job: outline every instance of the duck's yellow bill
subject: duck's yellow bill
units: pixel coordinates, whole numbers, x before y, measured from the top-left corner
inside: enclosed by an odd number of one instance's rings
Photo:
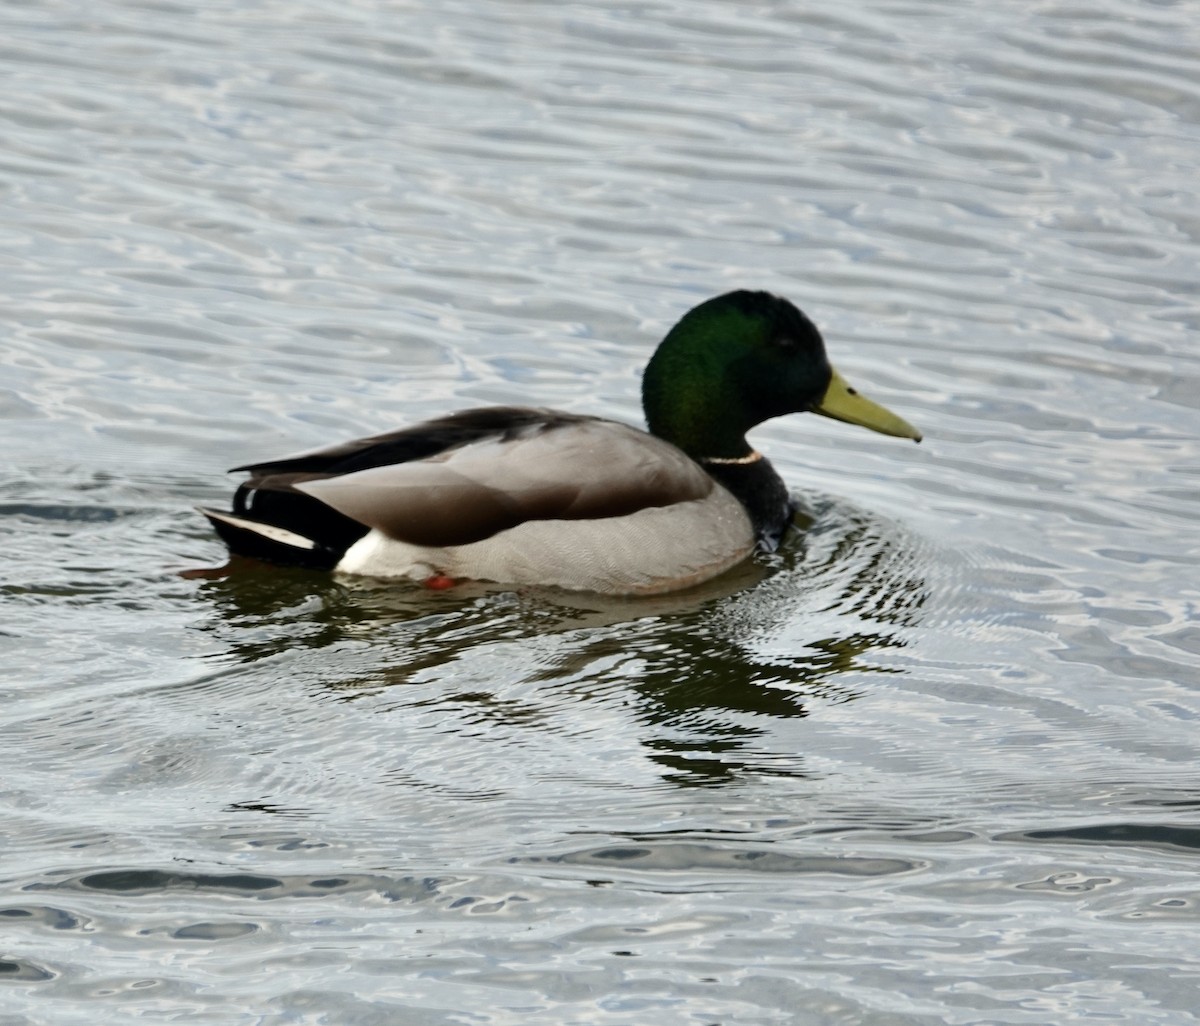
[[[918,442],[922,439],[921,433],[906,421],[860,394],[834,369],[830,383],[822,399],[812,408],[813,412],[841,421],[865,427],[887,435],[912,439]]]

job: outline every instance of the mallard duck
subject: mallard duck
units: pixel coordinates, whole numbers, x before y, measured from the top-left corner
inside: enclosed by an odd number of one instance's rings
[[[920,442],[921,434],[904,420],[861,395],[830,365],[819,330],[794,304],[766,292],[736,291],[703,302],[686,314],[661,342],[643,374],[643,405],[649,432],[609,419],[538,408],[500,406],[465,410],[402,429],[289,457],[233,468],[250,475],[236,490],[232,512],[201,509],[233,553],[275,562],[377,577],[410,578],[440,588],[467,579],[624,595],[663,593],[704,582],[747,558],[757,546],[770,551],[778,545],[796,512],[786,487],[769,461],[747,443],[746,432],[769,418],[806,411]]]

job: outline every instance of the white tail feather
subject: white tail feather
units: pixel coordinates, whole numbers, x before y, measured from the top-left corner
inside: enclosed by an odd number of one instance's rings
[[[279,527],[208,509],[199,510],[210,518],[220,520],[238,528],[256,533],[275,542],[306,550],[316,549],[316,543],[294,532]]]

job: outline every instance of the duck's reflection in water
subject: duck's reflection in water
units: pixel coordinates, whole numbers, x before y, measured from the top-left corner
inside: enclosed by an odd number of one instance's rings
[[[470,582],[440,593],[407,584],[345,579],[245,562],[202,582],[199,590],[219,615],[198,626],[219,636],[227,655],[240,665],[280,659],[289,677],[310,681],[315,698],[349,700],[401,687],[403,704],[452,708],[469,721],[529,730],[543,729],[546,704],[618,701],[639,732],[638,741],[666,779],[683,786],[715,786],[745,773],[804,775],[802,752],[769,752],[761,743],[773,720],[806,716],[812,702],[845,702],[859,697],[872,673],[892,672],[880,654],[904,646],[904,630],[915,623],[926,597],[919,545],[894,524],[839,502],[809,496],[795,529],[778,554],[746,563],[698,589],[654,598],[624,599],[531,589],[519,592]]]

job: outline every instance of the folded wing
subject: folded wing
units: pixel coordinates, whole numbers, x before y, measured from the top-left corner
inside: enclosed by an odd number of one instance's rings
[[[465,411],[393,432],[236,469],[250,474],[236,492],[232,513],[205,511],[233,550],[277,561],[331,566],[370,529],[413,545],[443,547],[478,542],[530,520],[585,520],[624,516],[646,508],[667,506],[709,496],[715,486],[704,470],[673,446],[633,427],[612,421],[535,408],[493,407]]]
[[[627,425],[595,418],[568,418],[556,413],[552,420],[533,421],[418,460],[375,467],[336,476],[293,481],[293,487],[355,521],[401,542],[438,547],[470,544],[530,520],[589,520],[623,516],[645,508],[666,506],[705,497],[714,489],[712,479],[695,463],[671,445]]]

